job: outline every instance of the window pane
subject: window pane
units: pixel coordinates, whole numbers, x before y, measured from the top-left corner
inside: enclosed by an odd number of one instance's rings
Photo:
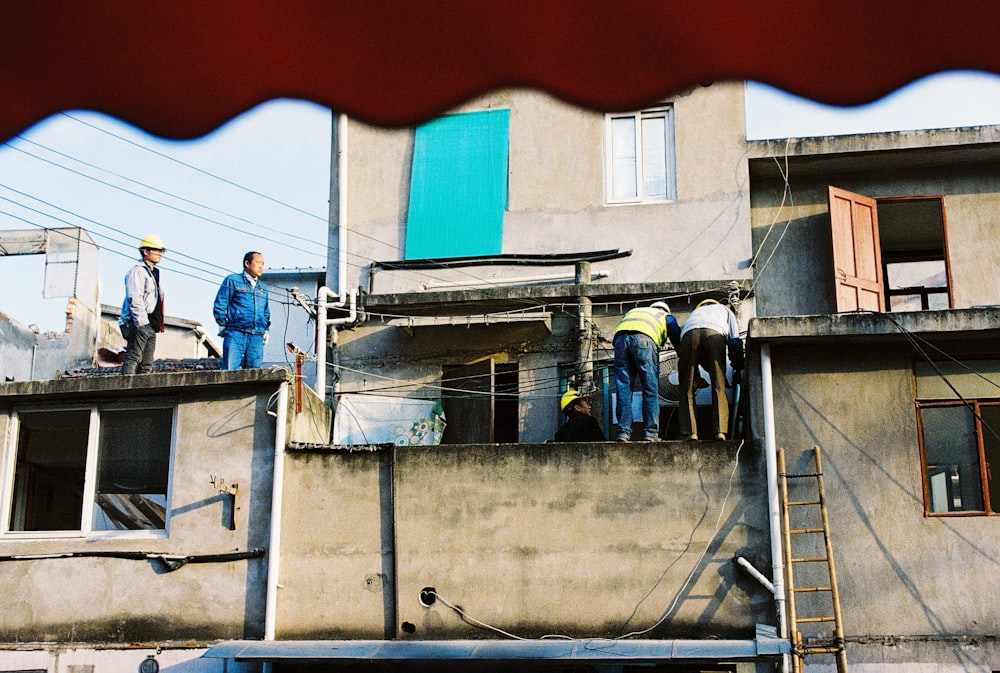
[[[88,409],[67,411],[26,412],[19,415],[20,425],[17,441],[17,454],[9,526],[10,531],[68,531],[81,529],[90,413]]]
[[[666,118],[661,116],[642,119],[643,177],[644,198],[667,198],[666,151],[666,133],[667,129]]]
[[[950,308],[948,293],[934,293],[928,295],[928,308],[931,310],[944,310]]]
[[[165,529],[173,410],[169,409],[137,409],[139,410],[106,411],[101,414],[101,424],[93,526],[94,530]]]
[[[637,187],[636,125],[635,117],[612,119],[611,124],[612,184],[612,198],[618,199],[638,196]]]
[[[901,295],[891,295],[888,297],[889,303],[889,308],[890,312],[897,312],[918,311],[922,311],[922,299],[920,295],[910,294],[905,294]]]
[[[931,512],[983,511],[984,506],[978,446],[976,437],[974,413],[964,405],[921,408],[920,413],[924,441],[925,467],[930,497],[929,507]]]
[[[947,287],[947,275],[944,260],[929,260],[931,261],[907,262],[896,262],[887,264],[887,280],[889,289],[899,289],[921,287],[929,287],[942,288]]]

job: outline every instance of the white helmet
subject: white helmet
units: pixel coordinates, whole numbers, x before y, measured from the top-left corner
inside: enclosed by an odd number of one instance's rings
[[[672,313],[670,309],[666,302],[658,301],[651,304],[649,308],[657,308],[662,310],[668,314]]]

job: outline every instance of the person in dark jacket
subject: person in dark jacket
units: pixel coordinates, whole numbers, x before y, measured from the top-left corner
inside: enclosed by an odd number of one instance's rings
[[[221,369],[228,370],[243,368],[261,368],[263,360],[263,346],[267,343],[270,318],[267,288],[259,279],[264,270],[264,258],[260,252],[246,252],[243,261],[244,272],[227,275],[216,294],[213,310],[214,317],[220,328],[219,334],[223,337],[223,353]]]
[[[561,408],[567,419],[565,423],[557,432],[555,436],[555,442],[583,442],[606,441],[605,435],[598,421],[592,415],[590,398],[574,389],[568,389],[561,399]]]

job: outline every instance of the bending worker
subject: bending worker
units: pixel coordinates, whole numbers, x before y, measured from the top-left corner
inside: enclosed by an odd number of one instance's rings
[[[680,329],[666,302],[658,301],[647,307],[638,307],[627,312],[617,325],[614,336],[614,372],[617,396],[616,405],[616,442],[628,442],[631,438],[633,418],[632,405],[633,382],[638,381],[642,394],[642,412],[644,427],[644,441],[659,441],[659,351],[668,338],[676,351],[679,341]]]
[[[695,399],[695,381],[699,364],[710,375],[712,398],[712,420],[711,431],[714,439],[725,440],[729,422],[729,410],[726,395],[726,374],[727,348],[735,371],[743,368],[743,346],[735,316],[729,308],[712,299],[708,299],[699,303],[686,322],[681,334],[678,369],[681,398],[679,420],[681,440],[698,440]]]
[[[567,419],[565,423],[556,433],[555,442],[581,442],[606,441],[606,437],[597,419],[593,417],[590,397],[583,394],[575,389],[568,389],[561,397],[560,406]]]
[[[243,368],[261,368],[263,360],[263,346],[267,343],[270,318],[267,288],[259,279],[264,270],[264,259],[261,253],[252,251],[245,254],[242,273],[229,274],[223,281],[217,293],[213,308],[213,315],[220,328],[219,334],[223,337],[223,353],[221,369],[228,370]]]

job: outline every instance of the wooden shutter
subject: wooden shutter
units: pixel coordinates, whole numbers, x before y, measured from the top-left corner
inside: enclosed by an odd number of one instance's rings
[[[837,291],[837,312],[862,310],[885,311],[885,304],[877,214],[877,207],[875,199],[830,186],[828,199],[832,234],[834,271]]]
[[[494,412],[493,396],[494,364],[492,360],[485,360],[475,364],[451,368],[443,373],[442,382],[445,389],[442,394],[442,405],[445,413],[446,427],[442,440],[443,444],[476,444],[493,442]]]

